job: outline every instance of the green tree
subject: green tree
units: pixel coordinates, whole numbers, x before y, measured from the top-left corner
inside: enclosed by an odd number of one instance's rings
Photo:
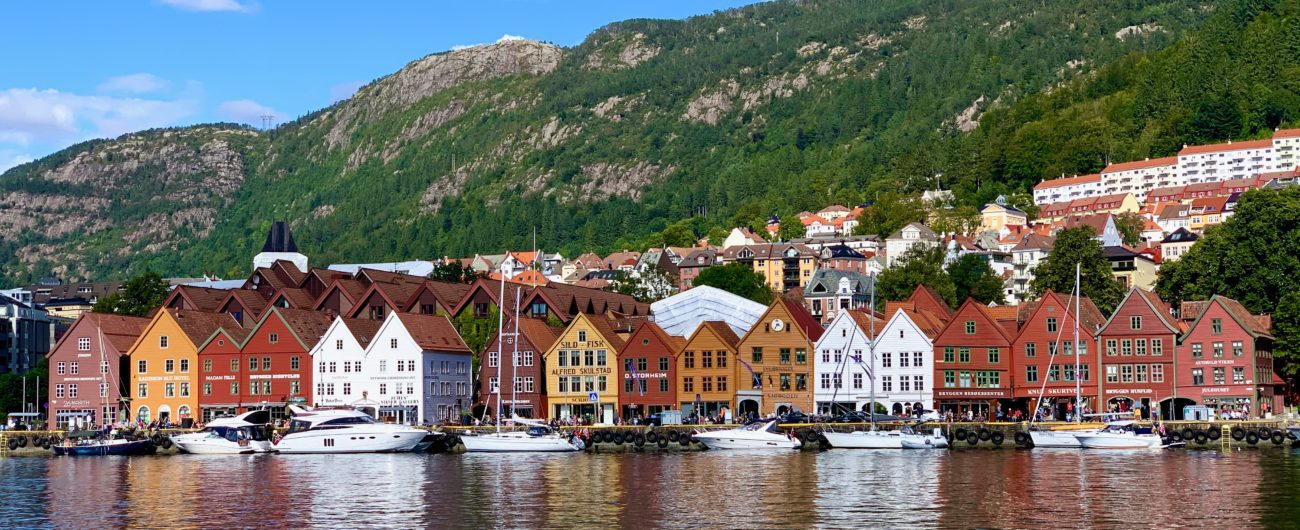
[[[985,304],[995,303],[1000,304],[1005,303],[1002,279],[992,270],[984,256],[976,254],[965,254],[948,265],[947,272],[951,278],[956,290],[956,300],[961,301],[970,298]]]
[[[979,230],[982,220],[980,212],[976,207],[968,205],[956,206],[958,207],[938,209],[931,216],[931,222],[929,226],[937,233],[952,233],[965,236],[972,236]]]
[[[137,316],[145,316],[162,302],[167,296],[170,290],[170,284],[157,273],[153,272],[148,272],[124,282],[122,291],[108,294],[99,300],[93,308],[93,312]]]
[[[1300,373],[1300,291],[1293,290],[1283,294],[1276,308],[1273,312],[1272,333],[1275,338],[1273,349],[1273,355],[1276,363],[1283,374],[1289,377],[1293,377]]]
[[[661,233],[664,246],[689,247],[694,246],[697,238],[692,227],[692,220],[686,219],[669,225]]]
[[[917,286],[924,284],[932,288],[952,307],[956,307],[960,301],[957,296],[956,284],[943,267],[948,252],[941,246],[928,247],[917,244],[894,264],[880,273],[876,280],[876,299],[878,308],[883,308],[886,301],[903,300],[910,296]]]
[[[707,235],[709,245],[717,246],[721,246],[729,234],[728,231],[720,227],[715,227],[710,229]]]
[[[926,209],[919,196],[902,194],[897,192],[889,191],[878,194],[871,206],[866,207],[859,217],[859,223],[854,229],[854,235],[878,235],[883,238],[889,236],[909,223],[914,222],[923,222],[926,218]]]
[[[1114,217],[1117,228],[1121,236],[1121,240],[1124,245],[1133,246],[1138,245],[1141,241],[1141,234],[1145,225],[1145,219],[1140,215],[1134,212],[1124,212]]]
[[[805,237],[806,232],[803,224],[798,215],[793,213],[785,215],[780,218],[778,237],[783,241],[789,241]]]
[[[465,267],[460,261],[453,260],[435,266],[433,270],[428,276],[430,279],[448,282],[463,283],[471,283],[481,277],[486,277],[486,275],[476,272],[473,268]]]
[[[732,293],[766,305],[771,303],[774,298],[771,290],[767,285],[764,277],[753,271],[751,267],[743,263],[734,262],[723,265],[705,268],[699,273],[692,285],[699,286],[706,285]]]
[[[1076,264],[1081,264],[1080,287],[1083,296],[1090,298],[1103,314],[1110,314],[1126,294],[1123,285],[1113,277],[1109,262],[1104,255],[1101,243],[1094,238],[1096,234],[1091,227],[1082,226],[1064,230],[1058,233],[1052,249],[1045,260],[1034,269],[1034,277],[1030,286],[1035,296],[1040,296],[1049,289],[1059,293],[1070,293],[1074,291]]]

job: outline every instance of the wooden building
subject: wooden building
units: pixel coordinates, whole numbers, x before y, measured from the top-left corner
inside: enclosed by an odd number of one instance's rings
[[[795,410],[810,413],[814,412],[813,363],[814,343],[821,337],[824,330],[819,322],[799,303],[778,299],[740,341],[738,348],[742,369],[753,374],[748,385],[742,385],[737,389],[739,413],[782,414]],[[684,386],[678,391],[687,396],[692,392]]]
[[[517,344],[512,344],[513,337],[506,336],[504,353],[498,346],[498,337],[493,335],[485,348],[482,367],[479,371],[478,394],[481,404],[488,413],[496,415],[497,397],[501,397],[502,417],[509,418],[512,412],[522,417],[531,418],[547,415],[546,375],[543,370],[542,354],[552,348],[564,329],[550,326],[544,319],[519,318]],[[500,380],[514,381],[514,389],[507,386],[498,394],[498,367]],[[504,325],[508,334],[514,331],[515,323],[508,319]],[[477,409],[475,415],[481,417],[483,411]],[[513,355],[514,362],[508,362]]]
[[[654,322],[644,321],[638,325],[618,354],[621,418],[628,419],[641,417],[676,408],[678,399],[675,382],[677,370],[674,361],[686,342],[685,338],[668,334]],[[709,359],[709,365],[714,364],[714,359]],[[727,363],[724,356],[721,362]]]
[[[130,372],[125,355],[151,320],[145,318],[95,313],[81,315],[48,354],[49,385],[48,389],[49,407],[47,413],[52,425],[63,426],[71,424],[109,424],[123,418],[118,412],[124,397],[129,396]]]
[[[1151,406],[1160,405],[1162,418],[1172,418],[1168,414],[1179,408],[1179,403],[1173,403],[1175,389],[1173,367],[1178,340],[1183,330],[1180,325],[1171,315],[1170,308],[1153,293],[1137,288],[1130,290],[1111,316],[1098,332],[1098,341],[1102,347],[1102,410],[1130,411],[1138,404],[1143,408],[1145,418]]]
[[[935,401],[939,411],[962,415],[968,412],[977,417],[994,418],[999,410],[1010,411],[1012,395],[1011,385],[1012,345],[1015,330],[1007,330],[984,305],[969,298],[956,312],[934,340]]]
[[[617,353],[624,346],[624,338],[617,334],[607,319],[579,312],[557,340],[543,356],[543,367],[547,374],[546,390],[550,419],[564,419],[574,416],[597,423],[613,423],[618,409],[619,391],[615,367]]]
[[[680,409],[687,415],[697,411],[705,415],[725,414],[730,410],[735,416],[736,406],[736,390],[741,387],[752,388],[752,377],[736,358],[740,339],[725,321],[710,320],[702,322],[682,345],[674,360],[676,387]],[[711,359],[710,364],[703,363],[706,356]],[[752,412],[758,411],[756,402]]]
[[[1055,418],[1065,419],[1068,412],[1073,411],[1077,384],[1083,398],[1084,409],[1098,411],[1098,398],[1100,391],[1100,374],[1096,333],[1106,319],[1087,297],[1079,299],[1078,344],[1073,346],[1076,315],[1074,297],[1049,290],[1027,307],[1025,318],[1016,337],[1012,353],[1014,370],[1011,375],[1015,398],[1027,400],[1024,411],[1030,411],[1039,406],[1050,407]]]
[[[1237,301],[1216,295],[1203,304],[1187,332],[1181,338],[1181,345],[1177,352],[1177,392],[1179,400],[1187,399],[1222,413],[1227,411],[1248,412],[1251,417],[1260,417],[1266,405],[1272,411],[1281,410],[1281,396],[1274,392],[1274,373],[1272,351],[1274,340],[1263,317],[1252,314]],[[1193,317],[1184,313],[1184,318]]]

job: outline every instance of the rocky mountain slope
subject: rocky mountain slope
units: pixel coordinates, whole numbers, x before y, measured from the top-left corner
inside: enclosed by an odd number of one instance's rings
[[[429,258],[530,245],[534,226],[544,248],[572,252],[626,246],[678,219],[693,218],[698,231],[835,201],[859,203],[880,189],[921,189],[938,169],[970,202],[1018,189],[1043,176],[1098,169],[1108,157],[1156,155],[1170,143],[1129,141],[1145,133],[1141,124],[1116,133],[1087,133],[1081,148],[1033,150],[1036,169],[1026,172],[1000,153],[1013,152],[1022,127],[1082,102],[1101,101],[1134,85],[1137,64],[1179,45],[1187,32],[1220,17],[1239,28],[1259,14],[1260,7],[1196,2],[938,0],[906,1],[805,0],[763,3],[681,21],[631,20],[598,29],[575,48],[518,40],[430,55],[363,88],[351,98],[270,131],[215,125],[147,132],[82,144],[0,175],[0,258],[11,281],[52,273],[71,278],[113,278],[151,268],[169,275],[244,274],[270,220],[289,219],[299,244],[316,262]]]

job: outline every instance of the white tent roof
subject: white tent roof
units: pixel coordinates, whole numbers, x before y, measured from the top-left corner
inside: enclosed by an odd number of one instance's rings
[[[743,336],[761,317],[766,310],[767,306],[719,289],[707,286],[698,286],[676,295],[653,303],[651,307],[656,323],[669,334],[679,336],[688,336],[693,333],[700,323],[711,320],[726,322],[738,336]]]
[[[434,270],[434,264],[430,261],[417,261],[393,262],[358,264],[332,264],[327,267],[330,270],[355,274],[362,268],[391,272],[398,272],[411,275],[420,276],[428,276]]]

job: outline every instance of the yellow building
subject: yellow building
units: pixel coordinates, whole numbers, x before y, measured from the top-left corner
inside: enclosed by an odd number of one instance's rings
[[[167,309],[157,312],[128,352],[131,386],[130,390],[131,402],[128,409],[134,414],[134,419],[147,424],[154,421],[184,424],[186,419],[192,419],[199,409],[199,371],[197,353],[200,347],[222,327],[239,328],[239,323],[226,313],[216,314],[185,310]]]
[[[43,306],[44,310],[52,317],[57,317],[75,320],[83,314],[91,312],[94,305],[82,298],[71,298],[65,299],[52,300]]]
[[[981,212],[981,232],[992,231],[999,231],[1003,228],[1009,225],[1014,226],[1025,226],[1028,222],[1028,215],[1024,212],[1012,207],[1000,204],[992,203],[984,206]]]
[[[1103,248],[1103,253],[1110,263],[1113,277],[1122,283],[1126,289],[1137,288],[1148,290],[1154,289],[1158,274],[1159,266],[1147,255],[1135,252],[1123,246],[1111,246]]]
[[[810,280],[818,265],[818,253],[811,248],[801,243],[776,243],[774,244],[760,244],[726,248],[723,252],[723,263],[739,262],[750,266],[753,271],[764,277],[768,287],[777,292],[783,292],[796,288],[800,288]]]
[[[562,419],[572,416],[591,418],[594,423],[613,423],[618,406],[619,391],[616,366],[618,353],[625,341],[602,316],[578,313],[556,342],[543,354],[543,364],[547,379],[547,395],[551,418]]]

